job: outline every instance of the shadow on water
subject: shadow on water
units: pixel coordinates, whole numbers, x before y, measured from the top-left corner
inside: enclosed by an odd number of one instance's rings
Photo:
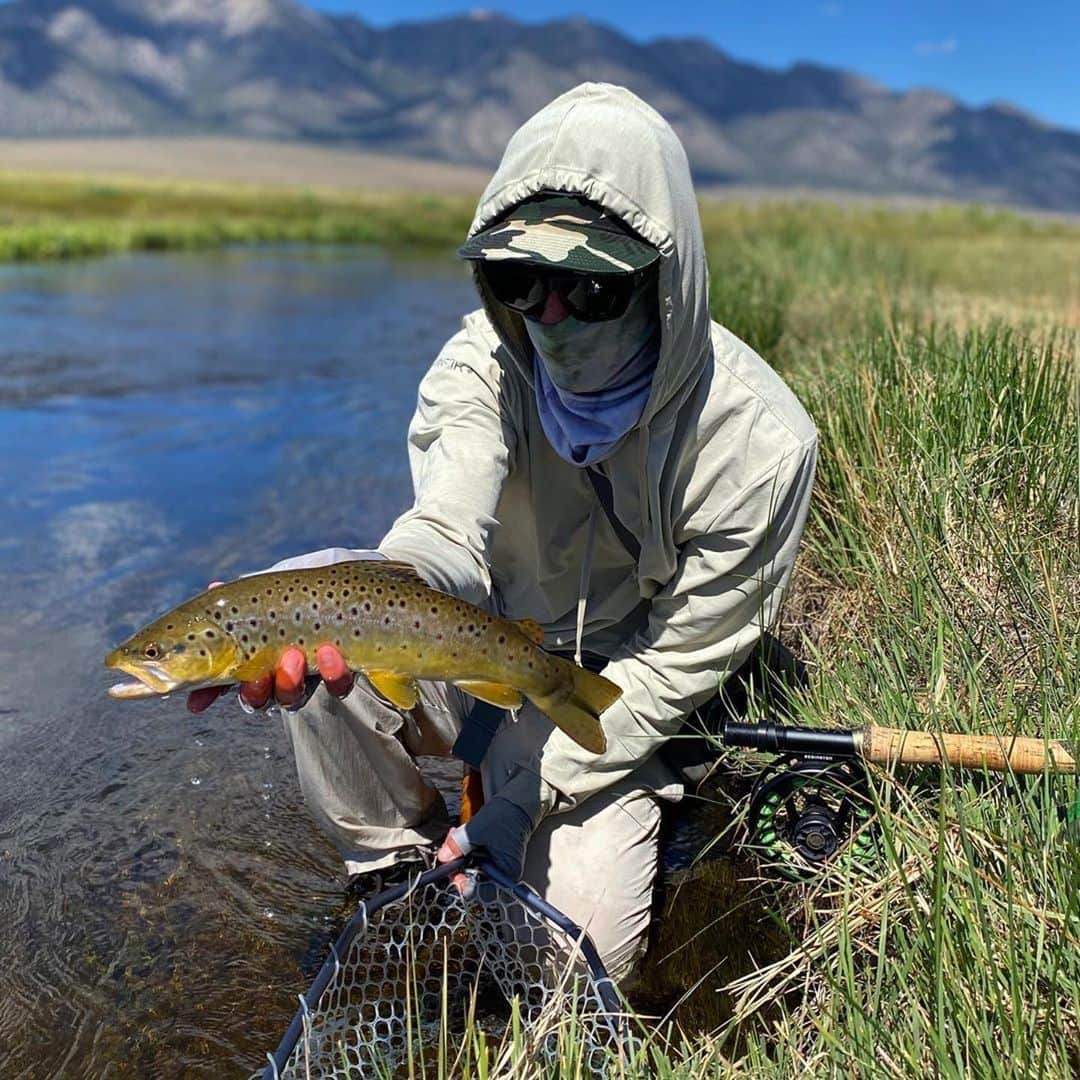
[[[232,701],[194,718],[178,699],[119,704],[106,697],[102,657],[133,626],[200,589],[208,579],[259,569],[284,556],[326,545],[372,545],[410,498],[404,435],[421,373],[476,299],[469,280],[453,260],[410,265],[367,250],[282,248],[139,257],[0,270],[0,680],[0,933],[0,1065],[6,1075],[96,1077],[246,1074],[278,1040],[305,982],[300,963],[338,909],[344,882],[334,856],[303,808],[279,717],[244,716]]]

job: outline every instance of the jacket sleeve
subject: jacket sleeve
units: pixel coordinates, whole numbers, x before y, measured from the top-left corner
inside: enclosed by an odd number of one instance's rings
[[[395,521],[378,548],[390,558],[410,562],[430,585],[485,607],[491,596],[490,543],[496,523],[495,511],[512,458],[515,438],[506,382],[496,359],[462,332],[449,342],[420,383],[416,410],[408,431],[408,453],[414,489],[414,505]]]
[[[565,810],[630,773],[681,727],[685,716],[714,696],[726,676],[743,662],[762,632],[775,621],[807,517],[816,459],[816,438],[811,438],[765,468],[707,523],[684,538],[675,575],[653,598],[647,624],[616,653],[602,673],[622,688],[622,697],[601,717],[608,745],[602,756],[591,755],[556,729],[515,780],[511,793],[529,801],[539,799],[539,811]]]

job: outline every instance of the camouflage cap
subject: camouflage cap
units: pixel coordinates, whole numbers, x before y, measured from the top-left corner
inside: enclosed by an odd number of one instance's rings
[[[631,232],[619,219],[581,198],[555,194],[525,201],[509,212],[505,218],[474,235],[458,251],[460,257],[471,260],[518,260],[585,273],[631,273],[647,267],[659,258],[658,250]]]

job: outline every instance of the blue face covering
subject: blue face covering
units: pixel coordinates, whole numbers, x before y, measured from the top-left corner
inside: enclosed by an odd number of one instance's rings
[[[533,369],[538,412],[545,435],[558,454],[574,466],[585,467],[608,457],[627,433],[638,424],[647,402],[660,350],[660,331],[654,295],[644,294],[634,300],[620,319],[586,324],[570,316],[550,326],[526,318],[525,327],[535,349]]]

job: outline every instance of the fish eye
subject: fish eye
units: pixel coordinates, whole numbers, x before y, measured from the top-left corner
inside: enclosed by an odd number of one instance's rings
[[[161,653],[159,646],[155,643],[151,643],[146,645],[143,651],[143,654],[146,659],[154,660],[160,657]]]

